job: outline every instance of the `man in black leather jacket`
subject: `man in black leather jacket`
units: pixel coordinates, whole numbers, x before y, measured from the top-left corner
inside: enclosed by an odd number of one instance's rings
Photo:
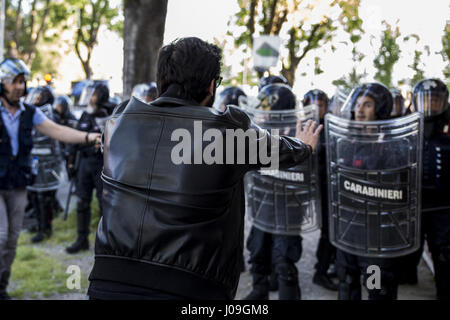
[[[208,165],[205,156],[209,146],[203,134],[214,131],[216,140],[226,136],[228,130],[259,130],[260,140],[267,142],[267,152],[277,152],[280,167],[292,167],[310,156],[317,143],[321,127],[310,121],[302,132],[300,124],[296,137],[274,136],[254,125],[244,111],[228,106],[223,113],[212,108],[216,88],[220,82],[221,49],[196,38],[182,38],[162,48],[158,59],[157,84],[160,97],[148,105],[134,98],[119,105],[106,125],[104,134],[103,203],[103,214],[97,230],[94,266],[89,278],[90,282],[88,293],[91,299],[233,299],[236,293],[240,272],[243,247],[244,215],[245,211],[243,179],[245,172],[263,167],[262,161],[249,165],[250,143],[247,139],[243,149],[230,145],[215,148],[216,161]],[[182,140],[188,147],[182,151],[183,163],[178,162],[180,140],[176,133],[194,136],[193,142]],[[244,152],[246,162],[236,161]],[[271,142],[279,142],[279,150],[274,149]],[[199,136],[205,139],[198,144]],[[196,161],[203,155],[203,161]]]

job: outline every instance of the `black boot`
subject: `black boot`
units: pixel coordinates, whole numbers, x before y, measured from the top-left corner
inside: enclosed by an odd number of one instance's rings
[[[268,277],[267,275],[257,274],[253,274],[253,286],[252,291],[242,300],[268,300],[269,296],[269,284]]]
[[[0,273],[0,300],[10,300],[11,298],[8,294],[6,289],[8,285],[10,275],[10,271],[5,271],[2,273]]]
[[[85,199],[80,198],[77,205],[77,222],[78,236],[76,242],[66,249],[66,252],[70,254],[76,253],[82,250],[89,250],[89,244],[88,240],[90,219],[90,201]]]
[[[330,278],[327,274],[320,274],[316,272],[313,277],[313,283],[318,285],[326,289],[333,291],[337,291],[338,287]]]
[[[336,269],[335,264],[331,264],[327,273],[327,276],[330,278],[335,278],[337,279],[338,277]]]
[[[288,261],[284,260],[286,261],[276,262],[275,267],[276,273],[278,277],[278,292],[279,300],[301,300],[301,292],[298,280],[298,273],[297,269],[295,265],[292,261]]]
[[[0,291],[0,300],[11,300],[11,298],[6,291],[2,291],[1,293]]]
[[[37,243],[43,241],[45,238],[45,234],[43,232],[39,231],[38,232],[35,236],[31,238],[31,242],[33,243]]]
[[[274,272],[276,271],[272,271],[272,272],[269,277],[269,290],[272,292],[278,291],[278,278],[276,273]]]
[[[38,232],[31,240],[32,243],[37,243],[43,241],[47,237],[51,236],[51,225],[49,228],[48,221],[48,215],[44,196],[40,193],[36,193],[34,197],[35,203],[35,208],[37,212],[38,228]]]
[[[66,252],[70,254],[78,253],[79,252],[83,250],[89,250],[89,242],[87,236],[78,236],[77,240],[70,246],[66,248]]]

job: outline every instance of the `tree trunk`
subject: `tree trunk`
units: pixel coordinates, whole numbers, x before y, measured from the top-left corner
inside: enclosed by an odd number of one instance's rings
[[[123,77],[123,97],[128,98],[131,94],[132,90],[135,85],[139,83],[154,81],[156,80],[156,67],[158,54],[163,42],[168,0],[125,0],[124,13],[124,54]]]

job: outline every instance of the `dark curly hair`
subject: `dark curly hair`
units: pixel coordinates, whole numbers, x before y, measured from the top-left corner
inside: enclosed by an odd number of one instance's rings
[[[189,37],[176,40],[160,49],[157,66],[157,85],[159,93],[162,94],[168,89],[170,85],[175,84],[179,85],[179,96],[184,99],[193,100],[200,103],[207,95],[207,89],[212,79],[219,79],[220,73],[221,49],[215,45],[206,42],[196,37]]]

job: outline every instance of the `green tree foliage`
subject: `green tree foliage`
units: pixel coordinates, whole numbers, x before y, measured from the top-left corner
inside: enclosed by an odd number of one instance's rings
[[[123,22],[117,19],[120,8],[112,8],[108,0],[6,0],[5,44],[6,56],[21,58],[27,65],[31,65],[31,70],[34,74],[48,72],[57,73],[58,62],[64,52],[56,45],[61,42],[61,35],[65,31],[72,29],[75,23],[74,43],[70,43],[74,48],[81,62],[87,77],[91,77],[92,71],[89,65],[92,51],[97,42],[97,37],[100,26],[105,24],[110,30],[118,32],[122,36]]]
[[[428,46],[424,46],[423,48],[419,48],[420,38],[417,34],[412,34],[404,37],[402,41],[407,42],[411,40],[415,40],[415,47],[419,49],[414,50],[414,55],[412,63],[408,67],[412,69],[414,73],[412,77],[410,78],[399,81],[399,84],[408,84],[412,89],[416,83],[425,78],[424,65],[422,61],[422,56],[425,51],[429,57],[430,54],[430,50]]]
[[[444,59],[447,63],[447,64],[443,72],[444,74],[445,81],[448,87],[450,88],[450,20],[448,20],[445,27],[444,31],[444,35],[442,37],[442,44],[443,48],[442,53],[441,53]]]
[[[381,46],[377,55],[374,60],[374,65],[377,70],[375,76],[375,80],[379,81],[388,87],[392,87],[392,73],[395,63],[399,60],[400,56],[400,48],[396,41],[400,36],[400,32],[398,27],[392,28],[386,21],[382,21],[386,28],[383,32],[381,42]]]
[[[357,44],[361,39],[364,32],[362,25],[363,21],[359,16],[359,0],[342,2],[341,5],[343,12],[339,18],[344,30],[348,35],[349,41],[344,42],[352,47],[352,53],[353,67],[350,73],[336,80],[332,81],[333,85],[349,90],[360,84],[367,75],[366,71],[359,68],[363,59],[364,59],[365,55],[357,49]]]
[[[331,18],[333,10],[339,9],[341,17],[350,16],[354,6],[359,6],[359,0],[330,0],[327,6],[321,5],[320,1],[307,2],[302,0],[238,0],[240,10],[228,23],[230,29],[229,34],[234,36],[236,47],[243,46],[252,47],[254,37],[262,34],[273,35],[283,35],[287,40],[284,45],[288,52],[287,56],[282,57],[282,73],[292,86],[295,79],[295,73],[299,64],[309,52],[331,41],[339,24]],[[239,31],[235,33],[231,29],[236,27]]]
[[[122,35],[123,26],[123,22],[116,19],[119,14],[119,8],[111,6],[110,2],[107,0],[70,0],[67,1],[71,8],[71,12],[77,16],[77,28],[75,38],[75,51],[81,63],[87,79],[90,79],[92,74],[90,63],[92,52],[97,42],[98,33],[101,26],[104,25],[109,29]]]
[[[26,64],[30,64],[36,54],[38,47],[41,42],[47,43],[52,41],[57,38],[58,32],[55,30],[60,27],[64,21],[68,13],[66,4],[62,1],[38,0],[29,1],[17,0],[8,0],[5,4],[6,10],[5,33],[5,43],[6,55],[10,57],[18,57],[25,61]]]

